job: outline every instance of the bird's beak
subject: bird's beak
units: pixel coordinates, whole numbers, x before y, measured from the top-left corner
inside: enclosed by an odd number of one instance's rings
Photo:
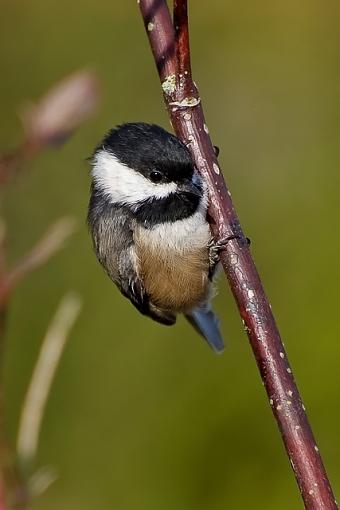
[[[178,185],[178,191],[181,193],[185,193],[193,195],[201,198],[203,196],[203,192],[202,185],[199,183],[195,183],[191,180],[188,179]]]

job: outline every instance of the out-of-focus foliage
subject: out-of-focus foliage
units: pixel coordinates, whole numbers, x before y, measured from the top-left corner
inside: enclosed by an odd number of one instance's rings
[[[89,183],[86,159],[107,128],[120,122],[137,120],[152,121],[169,128],[157,78],[136,2],[88,1],[4,0],[1,4],[0,54],[1,148],[14,147],[20,137],[20,122],[15,115],[27,98],[38,98],[53,82],[83,66],[95,69],[103,83],[104,100],[99,115],[85,125],[60,151],[42,154],[7,191],[4,210],[9,223],[11,259],[24,252],[56,216],[76,214],[82,226],[65,251],[37,273],[29,277],[16,293],[11,309],[5,363],[8,432],[14,442],[21,403],[45,328],[62,294],[71,287],[83,294],[85,308],[68,344],[47,409],[36,466],[54,464],[60,473],[59,479],[33,506],[34,510],[80,509],[201,510],[240,509],[296,510],[303,507],[244,333],[230,294],[222,280],[216,303],[228,343],[224,356],[216,358],[182,319],[175,328],[162,327],[141,316],[118,293],[95,261],[85,223]],[[336,321],[339,305],[339,222],[340,58],[339,3],[332,0],[233,1],[190,1],[193,68],[203,101],[213,142],[221,148],[220,160],[274,310],[335,490],[340,493],[339,329]]]

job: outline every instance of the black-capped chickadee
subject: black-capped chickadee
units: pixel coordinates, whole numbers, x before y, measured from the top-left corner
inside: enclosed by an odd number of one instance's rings
[[[180,140],[157,125],[142,123],[131,123],[121,125],[111,130],[95,150],[92,160],[92,181],[88,220],[97,257],[111,279],[140,312],[163,324],[174,325],[177,313],[182,313],[217,353],[223,350],[223,342],[218,325],[218,321],[211,309],[212,282],[218,257],[207,220],[208,195],[205,183],[195,168],[188,149]]]

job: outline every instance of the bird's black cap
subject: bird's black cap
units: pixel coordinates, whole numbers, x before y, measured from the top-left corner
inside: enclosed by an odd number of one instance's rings
[[[190,179],[193,173],[194,167],[189,150],[178,138],[157,125],[137,122],[138,123],[128,123],[120,125],[109,131],[96,151],[104,149],[113,154],[118,158],[120,162],[141,173],[147,178],[153,169],[162,172],[167,181],[174,182],[181,181],[184,179]]]

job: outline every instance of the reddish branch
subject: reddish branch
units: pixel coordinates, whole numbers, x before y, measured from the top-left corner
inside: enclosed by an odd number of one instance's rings
[[[212,231],[217,239],[233,235],[238,237],[229,243],[221,256],[222,263],[238,307],[266,389],[271,407],[277,422],[307,510],[338,509],[310,426],[270,307],[243,233],[228,190],[216,158],[206,125],[198,91],[191,77],[187,9],[187,0],[174,0],[174,10],[173,23],[165,0],[140,0],[139,4],[161,81],[165,101],[174,130],[179,137],[189,148],[196,165],[209,185],[211,202],[209,210]]]

